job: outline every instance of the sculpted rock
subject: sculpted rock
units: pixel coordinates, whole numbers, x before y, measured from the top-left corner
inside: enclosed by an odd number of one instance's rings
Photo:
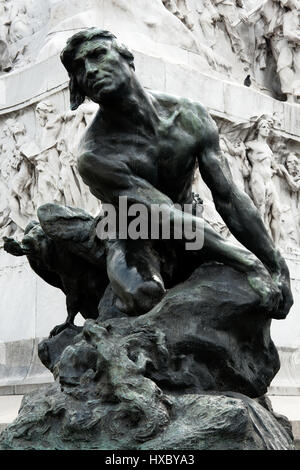
[[[60,383],[51,385],[46,393],[35,392],[24,399],[17,419],[4,430],[0,441],[0,449],[181,449],[230,449],[234,450],[257,449],[294,449],[291,428],[287,420],[274,414],[265,399],[255,400],[236,392],[242,392],[253,397],[262,395],[279,366],[278,356],[269,334],[270,321],[257,296],[247,288],[247,280],[241,280],[239,274],[230,268],[213,265],[204,265],[194,273],[188,281],[170,290],[164,298],[150,313],[137,317],[112,318],[100,324],[93,320],[86,321],[82,331],[61,354],[60,358],[50,350],[50,342],[59,340],[65,332],[48,341],[48,353],[56,359],[55,374]],[[100,319],[105,313],[100,310]],[[234,388],[235,393],[226,391]]]
[[[0,448],[4,450],[12,449],[65,450],[187,450],[294,450],[290,425],[285,418],[277,415],[257,402],[239,394],[229,393],[210,395],[183,395],[174,397],[157,393],[156,398],[146,414],[146,407],[149,403],[140,401],[139,406],[130,407],[125,395],[121,394],[118,402],[111,401],[107,406],[97,397],[85,401],[77,396],[71,390],[67,393],[60,390],[57,383],[49,387],[46,393],[33,392],[24,397],[18,417],[15,422],[7,427],[3,432],[0,439]],[[52,425],[45,425],[45,419],[51,421]],[[155,419],[151,413],[156,408]],[[80,416],[80,425],[77,424]]]
[[[163,299],[149,312],[143,315],[126,318],[116,306],[116,297],[109,287],[101,301],[99,307],[99,317],[94,327],[98,332],[100,325],[107,329],[112,342],[125,344],[129,340],[130,357],[141,355],[147,357],[146,375],[156,382],[164,392],[176,391],[176,393],[198,393],[202,391],[225,391],[232,390],[253,397],[261,396],[267,392],[267,388],[280,367],[277,351],[270,337],[270,313],[262,304],[258,295],[249,288],[247,278],[231,268],[216,264],[206,264],[196,270],[188,280],[169,290]],[[65,347],[72,343],[76,330],[59,334],[56,339],[45,340],[40,346],[39,354],[43,363],[52,371]],[[73,351],[81,361],[83,352],[77,353],[75,344]],[[85,332],[89,330],[89,326],[85,326],[82,338],[86,338]],[[136,338],[132,344],[130,339],[132,335]],[[268,287],[267,282],[264,287],[267,292]]]
[[[41,361],[54,375],[56,377],[55,367],[59,361],[61,355],[66,347],[73,342],[75,336],[80,332],[82,328],[72,328],[68,327],[56,335],[40,342],[38,346],[38,351],[39,357]]]
[[[227,267],[216,264],[207,264],[196,270],[188,280],[169,290],[159,304],[146,314],[126,321],[119,318],[102,321],[102,317],[107,317],[105,309],[100,307],[99,322],[109,330],[110,335],[129,335],[139,330],[139,346],[142,350],[147,341],[142,342],[148,331],[156,331],[157,341],[160,346],[160,354],[154,353],[153,348],[147,350],[148,363],[146,367],[147,376],[152,378],[165,392],[176,390],[182,393],[195,393],[206,390],[221,391],[232,390],[254,397],[262,396],[279,368],[278,354],[269,334],[270,320],[268,313],[262,306],[258,296],[249,290],[246,277]]]

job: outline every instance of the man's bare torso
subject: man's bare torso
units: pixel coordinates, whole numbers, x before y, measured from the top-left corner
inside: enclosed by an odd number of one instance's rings
[[[192,195],[191,190],[197,155],[200,150],[202,137],[209,126],[214,124],[204,109],[198,104],[185,99],[179,98],[164,94],[151,93],[151,99],[159,118],[153,130],[137,126],[130,131],[126,128],[111,126],[103,120],[99,111],[83,139],[80,149],[78,165],[81,175],[90,188],[94,195],[104,202],[114,202],[116,197],[122,192],[136,183],[136,178],[146,181],[170,198],[175,203],[191,203]],[[93,171],[97,165],[97,176]]]

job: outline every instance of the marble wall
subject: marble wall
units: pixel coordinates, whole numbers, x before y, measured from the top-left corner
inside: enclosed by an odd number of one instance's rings
[[[286,321],[273,321],[272,334],[282,356],[282,369],[274,381],[274,390],[295,393],[300,386],[300,325],[298,320],[300,300],[300,216],[299,208],[300,176],[300,112],[297,83],[300,79],[297,67],[298,41],[296,33],[291,37],[299,17],[298,3],[293,0],[259,2],[247,0],[220,1],[216,0],[106,0],[2,0],[0,4],[0,15],[4,20],[0,43],[0,236],[20,237],[28,221],[36,217],[36,209],[41,203],[50,201],[81,207],[95,215],[101,206],[89,193],[79,177],[76,166],[76,149],[81,135],[97,108],[88,100],[75,112],[69,111],[68,77],[58,57],[67,38],[80,29],[93,26],[109,29],[131,48],[135,56],[136,72],[144,86],[199,101],[207,107],[216,121],[221,135],[221,148],[227,157],[235,180],[250,196],[260,212],[271,235],[286,257],[291,271],[295,303]],[[63,321],[66,315],[63,295],[37,278],[23,258],[13,258],[0,249],[0,393],[14,393],[16,387],[51,380],[38,361],[35,349],[40,338],[46,336],[54,325]],[[231,236],[214,207],[210,193],[196,170],[194,188],[204,200],[204,217],[225,236]]]

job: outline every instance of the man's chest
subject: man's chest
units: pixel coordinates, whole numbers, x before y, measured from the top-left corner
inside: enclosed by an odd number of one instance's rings
[[[108,161],[115,167],[125,165],[132,174],[147,180],[156,186],[160,180],[183,178],[186,173],[190,172],[194,166],[196,142],[194,137],[180,126],[164,127],[157,128],[155,134],[147,135],[138,131],[127,133],[105,134],[96,139],[94,150],[100,157],[105,166]]]

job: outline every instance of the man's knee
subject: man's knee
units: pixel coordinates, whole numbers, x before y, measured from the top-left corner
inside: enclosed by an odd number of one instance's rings
[[[159,271],[160,266],[156,254],[147,243],[140,244],[136,243],[133,245],[125,241],[117,240],[109,243],[109,247],[107,259],[107,272],[113,289],[116,295],[120,298],[124,305],[124,310],[129,314],[139,315],[148,311],[156,305],[164,295],[165,290],[163,281]]]
[[[160,280],[156,280],[152,279],[138,284],[129,289],[124,292],[124,300],[128,309],[128,313],[137,315],[145,313],[151,310],[161,299],[165,293],[165,289],[163,284]]]

